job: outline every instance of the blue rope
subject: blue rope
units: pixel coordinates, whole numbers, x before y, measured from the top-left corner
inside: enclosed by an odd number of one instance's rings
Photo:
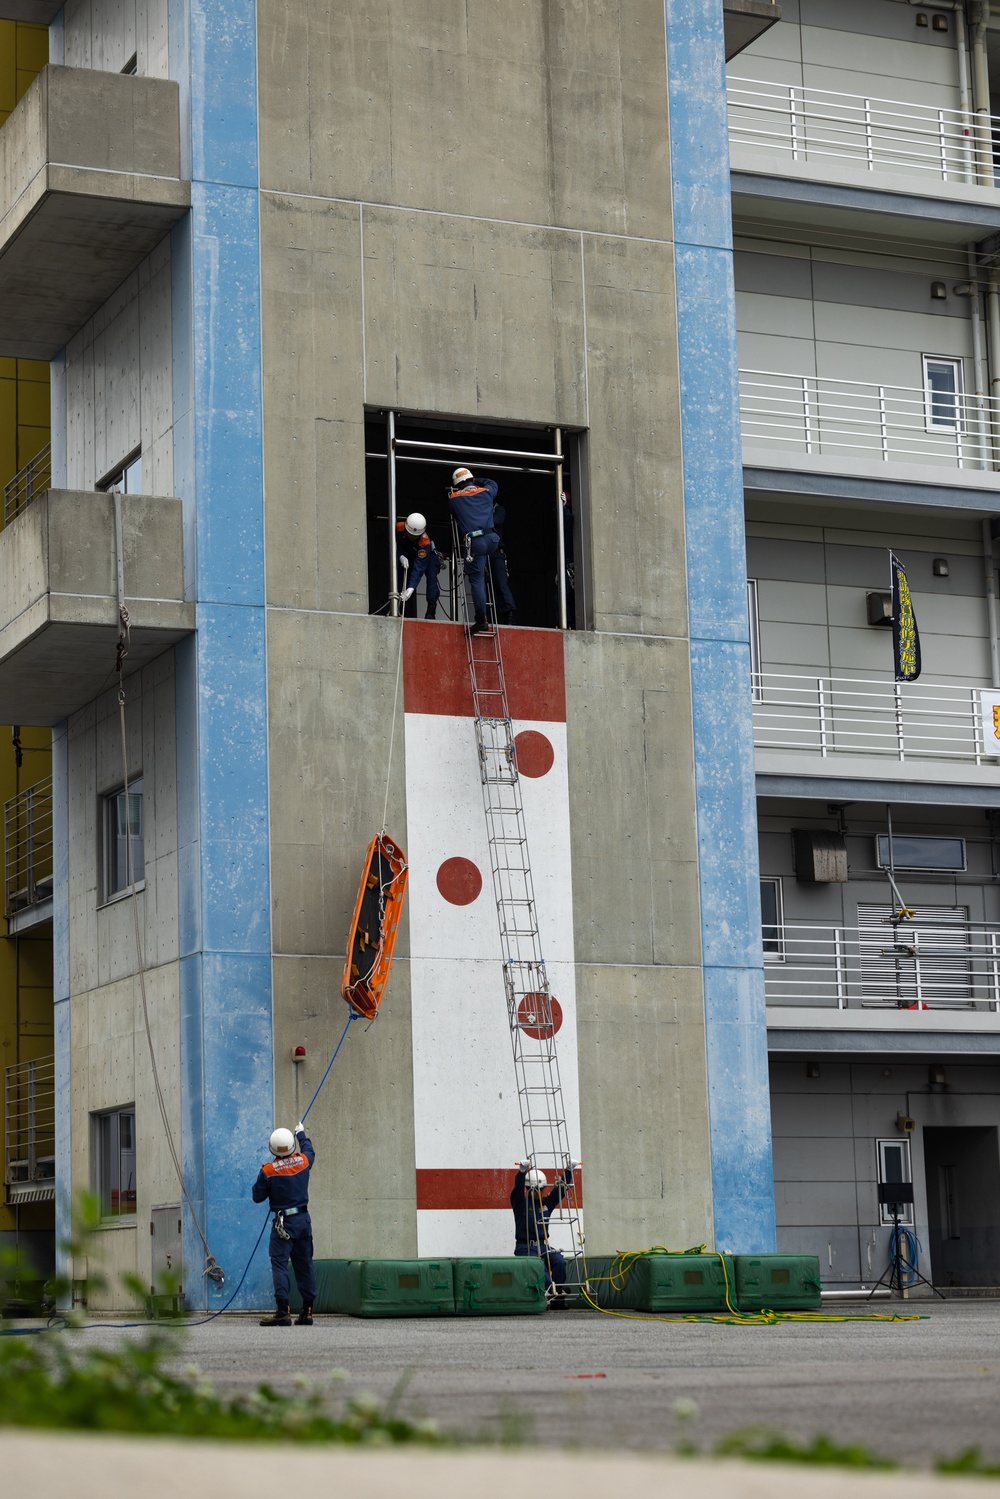
[[[348,1018],[343,1031],[321,1081],[303,1114],[300,1122],[304,1122],[324,1085],[335,1060],[346,1037],[351,1024],[355,1019],[360,1018],[353,1009],[349,1009]]]
[[[903,1226],[899,1226],[890,1232],[889,1243],[889,1251],[890,1263],[895,1260],[897,1249],[897,1234],[899,1239],[900,1271],[900,1281],[902,1286],[909,1287],[915,1283],[919,1259],[920,1242],[913,1229]]]

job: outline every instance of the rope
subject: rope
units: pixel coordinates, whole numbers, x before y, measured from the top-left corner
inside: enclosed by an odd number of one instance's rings
[[[304,1122],[324,1085],[335,1060],[346,1037],[352,1021],[360,1017],[353,1009],[349,1009],[348,1018],[343,1031],[324,1074],[309,1103],[302,1115],[300,1122]]]
[[[405,621],[405,602],[400,609],[400,631],[393,705],[389,742],[385,796],[381,829],[382,833],[386,832],[388,802],[390,787],[392,760],[400,681],[403,646],[403,628]]]
[[[743,1312],[733,1305],[728,1270],[724,1255],[720,1252],[707,1250],[704,1244],[682,1251],[672,1251],[663,1246],[654,1246],[646,1251],[618,1252],[607,1275],[593,1279],[610,1283],[615,1290],[624,1290],[628,1272],[637,1260],[655,1255],[666,1255],[679,1257],[703,1254],[718,1258],[722,1268],[727,1312],[715,1314],[693,1313],[670,1316],[644,1315],[602,1307],[591,1297],[585,1285],[580,1287],[580,1292],[591,1308],[605,1315],[646,1322],[691,1323],[711,1322],[726,1325],[774,1325],[787,1322],[839,1323],[861,1321],[893,1322],[923,1320],[919,1315],[882,1314],[872,1313],[853,1316],[829,1313],[762,1310],[758,1312]]]

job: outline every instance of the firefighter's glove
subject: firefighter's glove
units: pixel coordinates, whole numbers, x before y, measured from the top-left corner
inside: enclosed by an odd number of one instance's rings
[[[402,594],[402,600],[405,604],[412,596],[415,591],[413,587],[407,587]]]

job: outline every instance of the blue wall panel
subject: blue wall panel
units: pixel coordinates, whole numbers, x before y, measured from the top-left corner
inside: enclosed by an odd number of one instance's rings
[[[257,187],[256,0],[171,0],[170,47],[190,114],[181,127],[192,180],[192,215],[173,235],[175,462],[175,486],[185,505],[186,584],[197,605],[197,636],[177,650],[178,766],[184,1163],[212,1253],[228,1274],[222,1290],[200,1278],[203,1249],[191,1222],[185,1222],[186,1288],[189,1300],[219,1306],[232,1295],[264,1218],[249,1196],[274,1120],[270,936],[259,238]],[[261,1306],[272,1298],[266,1253],[260,1251],[235,1306]]]
[[[716,1247],[738,1251],[773,1249],[775,1233],[757,852],[741,456],[738,417],[736,337],[721,5],[715,0],[665,0],[687,559],[712,1170]]]

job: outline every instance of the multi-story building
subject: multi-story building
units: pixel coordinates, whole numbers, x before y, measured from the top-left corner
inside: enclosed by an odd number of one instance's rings
[[[995,542],[1000,503],[1000,214],[990,82],[1000,48],[1000,17],[988,4],[882,0],[782,0],[783,19],[730,63],[728,79],[747,542],[754,653],[754,722],[778,1245],[819,1251],[827,1280],[855,1286],[885,1268],[888,1209],[877,1204],[878,1181],[913,1180],[914,1204],[904,1214],[922,1244],[920,1267],[941,1285],[995,1285],[1000,1209],[1000,961],[1000,761]],[[924,663],[919,681],[896,683],[888,615],[889,548],[908,568]]]
[[[4,1119],[4,1163],[0,1217],[0,1248],[7,1252],[0,1290],[4,1305],[35,1304],[54,1263],[54,1185],[51,910],[52,904],[50,735],[47,731],[10,725],[0,731],[0,803],[4,810],[4,939],[0,939],[0,1067],[3,1073]],[[49,367],[45,361],[0,357],[0,476],[4,525],[48,486]],[[47,61],[48,39],[46,28],[11,19],[0,20],[0,123],[1,127]]]
[[[558,1042],[568,1132],[583,1160],[588,1247],[595,1253],[654,1242],[769,1248],[773,1224],[725,107],[723,10],[734,49],[776,18],[764,0],[631,0],[584,11],[534,0],[375,6],[352,0],[0,0],[0,16],[48,23],[50,62],[0,130],[0,355],[51,362],[52,481],[1,534],[0,715],[53,728],[56,1167],[60,1222],[80,1186],[100,1195],[104,1261],[149,1279],[184,1247],[188,1300],[224,1304],[262,1222],[248,1192],[275,1118],[290,1123],[310,1098],[345,1020],[338,986],[364,846],[386,820],[411,862],[407,914],[383,1011],[370,1033],[355,1027],[309,1120],[319,1153],[312,1200],[317,1252],[330,1255],[496,1252],[510,1248],[510,1167],[522,1148],[462,634],[458,624],[394,617],[393,518],[419,508],[447,550],[446,480],[462,458],[499,475],[518,624],[502,631],[539,920],[561,1024]],[[240,1294],[252,1306],[268,1296],[262,1255]],[[202,1273],[207,1247],[229,1275],[225,1289]],[[188,1201],[182,1206],[169,1143],[182,1159]]]

